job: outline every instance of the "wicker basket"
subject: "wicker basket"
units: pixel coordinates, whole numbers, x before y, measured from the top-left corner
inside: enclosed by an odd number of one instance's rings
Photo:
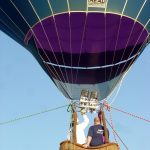
[[[114,143],[103,144],[103,145],[96,147],[92,147],[84,148],[82,145],[78,144],[74,144],[69,141],[64,141],[60,143],[60,150],[119,150],[119,148],[118,144]]]

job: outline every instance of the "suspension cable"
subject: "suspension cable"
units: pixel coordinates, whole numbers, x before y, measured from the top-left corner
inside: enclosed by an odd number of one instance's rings
[[[128,148],[121,138],[111,125],[107,119],[106,120],[106,121],[113,131],[121,142],[124,146],[126,149],[127,150],[128,150]]]
[[[58,107],[54,108],[39,112],[28,115],[27,115],[21,117],[17,117],[17,118],[2,122],[0,122],[0,126],[12,123],[25,119],[33,117],[46,113],[60,109],[68,106],[69,105],[65,105]]]

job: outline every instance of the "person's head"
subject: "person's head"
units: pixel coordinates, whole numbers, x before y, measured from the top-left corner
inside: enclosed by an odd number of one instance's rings
[[[94,120],[94,125],[100,124],[100,120],[99,117],[95,117]]]

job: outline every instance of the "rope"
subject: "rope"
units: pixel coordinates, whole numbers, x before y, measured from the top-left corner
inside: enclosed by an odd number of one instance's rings
[[[111,108],[117,111],[121,112],[125,114],[133,117],[144,121],[150,123],[150,120],[144,118],[140,116],[138,116],[134,114],[130,113],[120,109],[110,106]]]
[[[111,106],[107,104],[109,103],[106,101],[105,100],[104,105],[105,109],[110,112],[111,109],[113,109],[117,111],[121,112],[125,114],[133,117],[144,121],[150,123],[150,120],[143,118],[145,117],[138,116],[136,115],[125,111]]]
[[[124,146],[126,149],[127,150],[128,150],[128,148],[121,138],[111,125],[106,118],[106,121],[113,131],[121,142]]]
[[[140,116],[138,116],[136,115],[125,111],[114,107],[108,105],[107,100],[105,103],[104,101],[104,106],[106,110],[110,112],[110,119],[111,123],[110,124],[106,118],[106,121],[109,125],[113,131],[114,134],[115,132],[114,136],[116,143],[117,141],[116,140],[115,133],[119,139],[123,145],[124,145],[127,150],[128,150],[128,148],[123,141],[119,136],[115,130],[112,122],[112,118],[111,109],[112,109],[116,110],[125,114],[133,117],[144,121],[150,123],[150,120],[144,118]]]
[[[114,97],[110,103],[111,106],[115,101],[119,93],[122,86],[123,81],[126,75],[126,73],[125,73],[122,78],[118,86],[118,88]],[[112,91],[112,93],[113,93],[113,92]],[[111,97],[111,94],[110,95]]]
[[[118,143],[116,137],[114,130],[115,130],[113,123],[112,117],[112,113],[110,108],[110,112],[109,110],[110,114],[109,112],[110,116],[110,123],[113,129],[113,134],[115,142]]]
[[[36,113],[35,113],[28,115],[27,115],[13,119],[7,121],[1,122],[0,121],[0,126],[8,124],[13,123],[17,121],[18,121],[29,118],[40,115],[46,113],[59,109],[63,108],[69,105],[65,105],[63,106],[62,106],[55,108],[50,109]]]

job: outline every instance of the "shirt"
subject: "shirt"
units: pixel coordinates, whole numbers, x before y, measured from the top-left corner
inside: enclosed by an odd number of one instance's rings
[[[103,144],[104,129],[105,128],[101,125],[94,125],[90,127],[88,132],[88,136],[91,136],[92,138],[90,145],[91,146],[97,146]]]

